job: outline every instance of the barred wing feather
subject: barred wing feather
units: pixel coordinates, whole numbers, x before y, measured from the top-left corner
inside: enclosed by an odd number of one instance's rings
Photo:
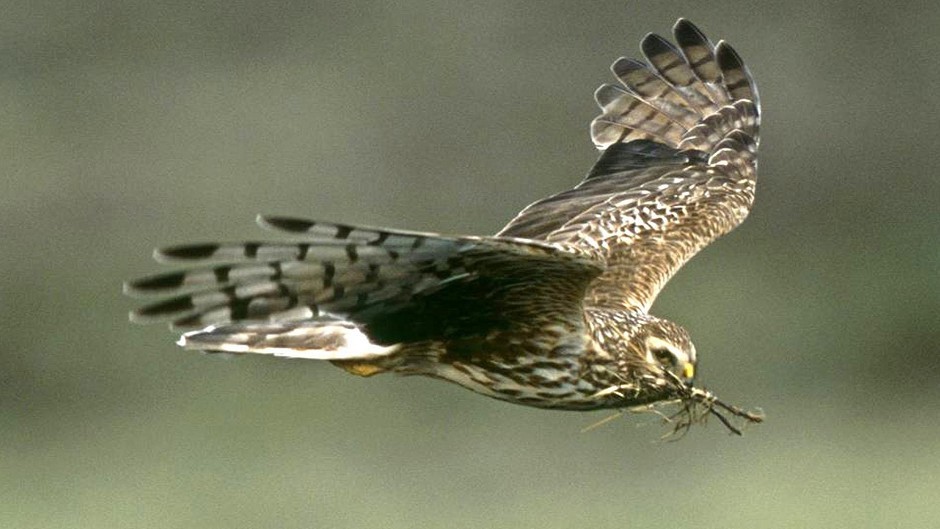
[[[547,315],[545,323],[566,325],[573,329],[582,323],[581,302],[590,280],[602,270],[589,258],[557,245],[509,238],[459,237],[264,216],[258,220],[264,227],[302,237],[303,242],[207,243],[166,248],[157,252],[158,260],[191,264],[195,267],[127,282],[125,289],[130,295],[163,297],[133,312],[131,318],[139,322],[166,321],[183,330],[195,330],[184,335],[181,344],[190,348],[236,352],[257,352],[286,356],[329,359],[362,358],[390,353],[396,344],[407,342],[469,340],[495,330],[506,332],[505,340],[530,322],[526,315],[533,311]]]

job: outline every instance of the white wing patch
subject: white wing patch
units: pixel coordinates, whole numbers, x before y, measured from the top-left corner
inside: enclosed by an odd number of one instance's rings
[[[183,334],[177,344],[187,349],[241,353],[265,354],[280,357],[327,360],[365,359],[391,355],[398,349],[399,345],[384,346],[373,343],[355,324],[343,321],[293,321],[289,322],[262,322],[229,324],[217,326],[210,326],[203,329]]]

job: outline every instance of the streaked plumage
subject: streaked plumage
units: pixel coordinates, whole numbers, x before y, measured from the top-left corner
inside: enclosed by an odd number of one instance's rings
[[[494,237],[451,236],[262,216],[260,226],[296,237],[296,241],[189,245],[158,250],[157,260],[196,265],[191,269],[128,282],[127,293],[166,297],[131,313],[133,321],[167,321],[186,331],[179,343],[186,348],[329,360],[353,373],[366,376],[382,372],[437,377],[502,400],[544,408],[579,410],[634,407],[665,401],[684,403],[684,425],[702,414],[694,406],[717,415],[716,406],[754,422],[758,417],[717,401],[712,394],[692,386],[696,351],[685,329],[647,313],[661,288],[686,261],[716,238],[736,227],[746,217],[754,198],[760,105],[755,83],[738,55],[724,41],[714,46],[693,24],[680,19],[673,29],[678,46],[652,34],[641,41],[646,62],[621,57],[611,67],[620,84],[602,85],[594,95],[603,112],[591,123],[591,136],[602,155],[583,181],[574,188],[531,204]]]

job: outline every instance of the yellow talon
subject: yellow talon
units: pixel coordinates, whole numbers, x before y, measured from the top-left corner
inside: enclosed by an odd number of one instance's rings
[[[332,361],[333,364],[343,369],[352,374],[364,377],[368,377],[385,371],[386,370],[374,364],[362,362],[340,361]]]

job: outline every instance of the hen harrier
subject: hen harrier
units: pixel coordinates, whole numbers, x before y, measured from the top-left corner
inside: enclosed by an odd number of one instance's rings
[[[686,424],[711,412],[737,432],[716,408],[754,422],[761,417],[720,402],[714,395],[693,385],[697,353],[686,330],[674,323],[647,313],[663,284],[694,254],[744,220],[754,199],[760,109],[756,84],[737,53],[723,41],[714,46],[695,25],[681,18],[674,26],[675,45],[655,34],[646,35],[641,46],[647,62],[621,57],[611,67],[620,84],[604,84],[594,94],[602,113],[590,124],[593,141],[603,154],[576,187],[529,205],[495,236],[455,236],[265,216],[257,218],[261,227],[299,237],[299,241],[195,244],[160,249],[154,254],[159,261],[199,264],[196,268],[127,282],[126,293],[168,297],[132,312],[132,321],[168,321],[184,332],[178,345],[191,349],[327,360],[356,375],[369,376],[385,372],[436,377],[496,399],[535,407],[567,410],[632,409],[662,402],[680,402]]]

